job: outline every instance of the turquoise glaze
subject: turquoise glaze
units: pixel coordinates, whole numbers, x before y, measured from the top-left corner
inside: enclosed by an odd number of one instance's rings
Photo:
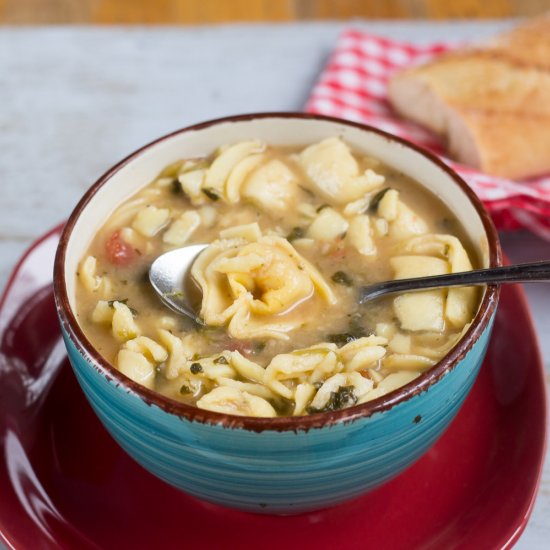
[[[427,390],[400,402],[387,410],[333,425],[301,431],[267,431],[256,432],[241,428],[231,428],[186,419],[149,404],[100,372],[91,360],[84,357],[65,330],[63,334],[75,374],[89,402],[111,435],[142,466],[165,481],[199,498],[219,504],[248,511],[280,514],[295,513],[326,507],[359,495],[393,477],[415,461],[434,443],[455,416],[473,384],[486,352],[493,319],[462,360]]]

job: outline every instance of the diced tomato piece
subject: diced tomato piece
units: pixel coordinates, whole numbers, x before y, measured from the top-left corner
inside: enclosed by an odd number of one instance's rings
[[[238,351],[242,356],[248,357],[254,354],[254,348],[253,343],[247,340],[238,340],[227,338],[223,343],[223,349],[230,351]]]
[[[133,247],[122,239],[119,231],[115,231],[105,243],[105,249],[107,257],[110,263],[117,266],[129,266],[136,258],[136,253]]]
[[[338,247],[332,251],[328,254],[328,257],[336,261],[341,261],[345,259],[347,255],[348,251],[346,248],[342,247]]]

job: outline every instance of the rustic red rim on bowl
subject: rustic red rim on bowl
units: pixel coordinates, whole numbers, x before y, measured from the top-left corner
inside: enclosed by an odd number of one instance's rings
[[[438,158],[423,149],[400,138],[366,125],[325,116],[287,112],[264,113],[239,115],[221,118],[183,128],[149,143],[128,156],[102,175],[85,194],[73,211],[62,233],[54,267],[54,289],[58,312],[64,328],[74,341],[80,353],[89,359],[98,371],[147,403],[155,405],[167,412],[194,421],[259,432],[266,430],[283,431],[298,431],[350,421],[384,411],[426,390],[455,367],[460,359],[465,356],[487,327],[497,305],[500,288],[492,285],[487,287],[479,309],[471,325],[459,343],[437,364],[414,380],[393,392],[364,404],[337,411],[296,417],[262,418],[237,416],[203,410],[193,406],[178,402],[146,388],[123,375],[96,351],[81,329],[69,302],[64,269],[67,245],[75,224],[94,195],[120,170],[153,146],[181,134],[210,127],[222,123],[246,121],[269,118],[318,120],[337,123],[380,135],[390,142],[396,142],[422,155],[448,174],[466,196],[476,211],[481,221],[488,240],[488,258],[490,267],[501,265],[502,260],[500,246],[496,230],[488,213],[473,191],[460,177]]]

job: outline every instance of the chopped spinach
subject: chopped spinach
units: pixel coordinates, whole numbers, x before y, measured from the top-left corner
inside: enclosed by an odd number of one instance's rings
[[[213,189],[209,188],[204,188],[200,191],[210,199],[213,201],[217,201],[220,197],[219,196]]]
[[[385,194],[392,188],[388,187],[383,189],[374,195],[370,201],[368,210],[372,213],[376,213],[377,210],[380,202],[385,195]]]
[[[328,408],[328,410],[338,410],[347,407],[351,406],[357,403],[358,399],[354,392],[354,386],[342,386],[335,392],[331,392],[331,396],[325,408]]]
[[[199,373],[203,372],[203,368],[201,364],[197,362],[191,364],[190,369],[191,373],[195,375],[199,374]]]
[[[266,346],[266,342],[262,341],[258,341],[253,343],[253,347],[254,353],[260,353],[264,350]]]
[[[288,233],[287,239],[289,242],[302,238],[305,236],[305,232],[304,228],[300,227],[294,227],[289,234]]]
[[[173,194],[181,194],[183,193],[183,189],[180,182],[178,178],[174,178],[171,183],[171,190]]]
[[[326,405],[320,409],[311,406],[307,408],[307,412],[311,414],[321,412],[326,412],[335,411],[355,405],[357,403],[358,399],[354,392],[354,386],[340,386],[337,391],[331,393]]]
[[[137,310],[129,306],[128,305],[128,298],[124,298],[126,299],[118,299],[110,300],[107,302],[109,307],[113,309],[114,309],[114,303],[117,302],[121,303],[127,306],[130,310],[133,316],[137,316],[138,312]]]
[[[349,287],[353,285],[353,281],[349,275],[343,271],[337,271],[331,276],[332,281],[338,284]]]
[[[180,387],[179,392],[179,393],[183,395],[187,394],[192,393],[191,389],[188,386],[184,384]]]
[[[118,299],[110,300],[107,302],[109,307],[112,308],[114,308],[114,303],[117,302],[127,305],[128,299],[129,298],[124,298],[126,299]]]
[[[361,314],[356,313],[350,318],[349,323],[349,332],[356,335],[364,336],[366,335],[366,331],[363,324],[363,318]]]
[[[341,333],[335,333],[327,335],[326,339],[330,342],[341,346],[368,335],[367,331],[363,325],[361,315],[356,313],[357,314],[352,315],[349,321],[348,327],[348,331]]]
[[[341,346],[351,342],[361,337],[354,334],[350,332],[340,333],[329,334],[326,339],[331,343],[337,344],[337,345]]]

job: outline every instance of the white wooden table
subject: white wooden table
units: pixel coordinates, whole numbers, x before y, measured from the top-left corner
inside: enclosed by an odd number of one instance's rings
[[[203,120],[236,113],[272,110],[300,110],[343,25],[339,23],[311,23],[307,24],[234,26],[193,28],[56,28],[0,29],[0,288],[3,288],[14,263],[30,242],[61,220],[65,219],[81,194],[109,166],[139,146],[169,131]],[[366,23],[357,21],[354,25],[384,35],[415,41],[442,39],[470,39],[493,33],[507,23]],[[550,460],[547,456],[542,484],[530,523],[516,548],[538,550],[550,547]],[[550,286],[530,286],[527,290],[536,322],[547,372],[547,387],[550,387]],[[502,235],[504,249],[513,261],[522,261],[550,258],[550,244],[525,232]]]

